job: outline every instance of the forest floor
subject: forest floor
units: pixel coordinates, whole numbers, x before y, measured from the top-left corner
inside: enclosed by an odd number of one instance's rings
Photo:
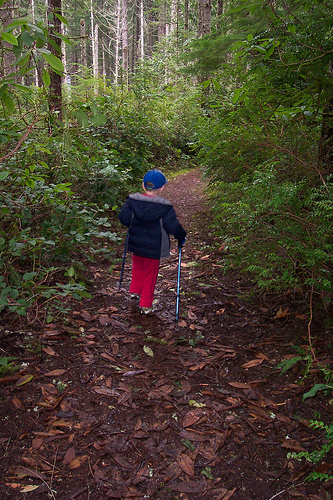
[[[211,216],[199,171],[190,171],[169,182],[163,194],[174,203],[178,217],[189,233],[182,256],[179,322],[175,323],[178,248],[173,241],[171,258],[161,264],[156,294],[157,310],[152,316],[140,316],[137,310],[131,311],[128,299],[131,259],[127,256],[122,287],[118,291],[122,246],[117,246],[118,263],[114,268],[107,261],[90,268],[94,280],[92,298],[73,303],[67,320],[38,327],[2,325],[0,330],[1,356],[14,356],[20,359],[21,369],[14,375],[0,379],[0,427],[1,471],[0,499],[102,500],[107,499],[199,500],[285,500],[289,499],[330,500],[333,496],[333,481],[311,483],[305,480],[310,471],[331,474],[333,465],[331,453],[318,466],[290,457],[293,452],[319,450],[324,442],[323,433],[308,426],[311,419],[318,419],[330,424],[332,416],[329,398],[321,392],[303,401],[303,395],[319,379],[320,371],[312,364],[308,377],[303,378],[308,347],[308,306],[287,296],[261,295],[251,301],[253,286],[250,281],[231,274],[223,275],[223,246],[209,231]],[[317,327],[315,346],[317,357],[328,363],[329,331]],[[294,367],[282,374],[278,366],[282,359],[294,357],[302,348],[305,353]]]

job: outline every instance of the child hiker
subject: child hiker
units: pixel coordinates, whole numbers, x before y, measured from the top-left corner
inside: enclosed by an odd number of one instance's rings
[[[161,195],[167,181],[164,175],[160,170],[155,169],[148,172],[144,177],[142,185],[144,192],[129,195],[119,214],[119,219],[122,224],[129,227],[128,244],[128,251],[132,252],[132,277],[130,287],[131,300],[139,305],[142,314],[148,314],[153,312],[153,297],[159,269],[160,259],[170,257],[170,245],[169,234],[173,235],[178,241],[178,246],[181,247],[185,242],[186,232],[179,222],[172,204]]]

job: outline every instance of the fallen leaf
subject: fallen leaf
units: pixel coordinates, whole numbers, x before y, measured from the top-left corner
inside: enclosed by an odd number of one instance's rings
[[[278,420],[285,423],[289,424],[291,423],[291,419],[287,416],[282,414],[276,414],[276,416],[277,420]]]
[[[81,317],[87,322],[90,322],[96,319],[97,315],[91,315],[88,311],[84,310],[83,309],[80,313]]]
[[[121,375],[123,376],[121,377],[127,377],[136,376],[144,373],[148,371],[144,369],[142,369],[140,370],[123,372]]]
[[[63,369],[55,369],[55,370],[45,373],[44,376],[51,377],[62,375],[65,373],[66,373],[67,370]]]
[[[67,465],[71,463],[76,457],[75,447],[70,447],[67,451],[62,462],[64,464],[62,465]]]
[[[22,466],[18,466],[15,470],[14,472],[19,478],[24,477],[29,476],[27,477],[32,477],[43,480],[47,481],[47,476],[41,472],[39,472],[32,470],[27,467]]]
[[[40,384],[40,385],[42,389],[43,394],[44,394],[43,390],[54,395],[56,395],[58,394],[58,390],[57,389],[53,384],[49,383],[44,383],[46,384]]]
[[[84,455],[75,458],[68,464],[70,469],[76,469],[80,467],[88,458],[88,455]]]
[[[265,359],[263,360],[269,361],[269,359],[265,354],[261,353],[255,353],[255,356],[260,359]]]
[[[54,350],[52,347],[48,346],[47,346],[43,348],[43,351],[47,354],[53,356],[58,356],[58,355]]]
[[[29,466],[37,468],[38,464],[38,462],[35,458],[31,457],[23,457],[25,456],[21,457],[21,460],[29,465]]]
[[[174,390],[174,386],[169,384],[165,384],[164,386],[158,387],[157,388],[150,391],[148,395],[148,399],[153,398],[165,397],[166,396]]]
[[[93,387],[92,390],[97,393],[102,395],[115,396],[119,396],[120,394],[117,390],[113,389],[106,388],[102,387]]]
[[[189,367],[190,372],[191,371],[195,371],[203,368],[206,366],[206,362],[202,362],[196,365],[192,366]]]
[[[186,455],[182,454],[180,454],[177,459],[177,462],[181,469],[187,474],[193,477],[195,473],[194,468],[194,460],[190,457]]]
[[[13,397],[12,402],[17,409],[25,410],[25,408],[23,404],[19,398],[15,397]]]
[[[190,392],[192,388],[190,382],[187,380],[183,380],[181,383],[181,389],[184,394],[188,394]]]
[[[258,359],[254,359],[240,366],[243,368],[249,368],[257,366],[261,364],[264,360],[265,359],[262,358]]]
[[[200,420],[204,414],[204,412],[200,409],[196,410],[192,410],[185,415],[183,421],[183,428],[185,428],[191,426]]]
[[[112,456],[112,457],[117,463],[123,467],[128,469],[132,469],[132,467],[130,463],[121,455],[116,453],[115,452]]]
[[[34,438],[32,441],[32,448],[33,450],[37,450],[42,446],[43,442],[43,438],[39,437],[40,438]]]
[[[100,356],[113,362],[115,362],[115,358],[111,356],[105,352],[102,352],[100,355]]]
[[[206,407],[206,404],[204,403],[200,403],[194,400],[189,400],[188,402],[190,406],[196,407],[197,408],[201,408]]]
[[[251,388],[252,387],[248,384],[240,382],[229,382],[229,386],[230,385],[236,388],[245,389]]]
[[[39,485],[27,485],[22,488],[20,492],[23,493],[28,493],[37,489],[38,487],[39,489]]]
[[[106,326],[111,323],[111,319],[108,315],[104,314],[101,314],[99,317],[99,322],[102,326]]]
[[[133,484],[135,485],[140,483],[145,480],[149,480],[151,476],[151,470],[149,466],[147,465],[146,465],[138,471],[135,476],[133,480]]]
[[[71,421],[67,421],[63,419],[58,419],[60,420],[56,420],[52,423],[52,427],[64,427],[71,428],[73,426],[73,422]]]
[[[163,473],[163,478],[164,482],[168,482],[173,479],[177,478],[181,475],[182,471],[180,467],[175,462],[171,462],[166,468]]]
[[[178,326],[184,328],[188,327],[187,326],[187,324],[185,320],[179,320],[178,322]]]
[[[145,345],[144,344],[143,350],[148,356],[153,357],[154,357],[154,353],[151,348]]]
[[[22,488],[21,487],[22,485],[18,483],[4,483],[5,485],[10,487],[14,489]]]
[[[196,320],[197,318],[197,317],[192,311],[188,311],[188,318],[191,320]]]
[[[199,448],[199,453],[204,459],[210,461],[208,462],[212,462],[216,457],[216,453],[214,449],[212,448],[206,447],[208,448],[202,448],[202,444],[200,450]]]
[[[193,323],[192,323],[189,328],[193,331],[196,331],[201,329],[201,328]]]
[[[280,307],[276,314],[277,315],[273,318],[276,319],[283,318],[287,316],[289,313],[288,314],[289,308],[287,308],[283,310],[282,307]]]
[[[19,387],[25,384],[30,382],[33,378],[34,376],[31,374],[27,374],[24,376],[19,378],[16,383],[16,387]]]
[[[250,407],[249,410],[250,415],[251,415],[256,418],[262,419],[265,421],[270,421],[272,420],[271,416],[268,413],[261,409],[256,407]]]
[[[299,452],[303,452],[308,451],[303,447],[302,447],[300,443],[299,443],[295,440],[290,439],[290,440],[285,439],[285,440],[282,441],[281,446],[283,448],[284,448]]]
[[[193,431],[189,429],[183,429],[179,434],[181,437],[190,441],[197,442],[201,442],[206,441],[211,438],[210,437],[207,433],[203,433],[203,434]]]
[[[220,315],[224,314],[225,310],[225,308],[222,308],[216,311],[217,316],[218,315]]]

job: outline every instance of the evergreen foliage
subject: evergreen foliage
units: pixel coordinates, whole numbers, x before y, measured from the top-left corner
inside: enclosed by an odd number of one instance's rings
[[[329,40],[332,29],[332,2],[296,2],[288,7],[279,1],[269,6],[263,2],[237,1],[225,19],[224,41],[229,39],[229,52],[224,51],[227,43],[220,44],[224,58],[220,55],[221,65],[213,64],[215,71],[210,80],[215,81],[214,92],[205,97],[205,107],[209,116],[199,131],[198,154],[206,175],[210,179],[216,230],[224,240],[228,251],[225,258],[226,266],[235,265],[251,273],[260,287],[277,291],[314,289],[326,302],[330,301],[332,292],[332,204],[333,200],[331,166],[332,146],[330,133],[323,135],[323,129],[333,131],[331,108],[332,96],[331,49]],[[234,35],[240,22],[242,26],[243,41]],[[241,19],[233,17],[240,12],[247,15]],[[262,24],[249,24],[262,17]],[[212,39],[218,46],[219,37]],[[208,43],[208,39],[203,41],[202,48]],[[243,18],[248,20],[247,28]]]

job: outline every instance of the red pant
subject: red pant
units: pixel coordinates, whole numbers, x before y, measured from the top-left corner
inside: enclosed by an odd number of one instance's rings
[[[160,260],[137,256],[133,254],[132,259],[132,278],[130,286],[130,293],[136,294],[140,295],[140,307],[151,307],[153,302],[153,297],[158,274]]]

